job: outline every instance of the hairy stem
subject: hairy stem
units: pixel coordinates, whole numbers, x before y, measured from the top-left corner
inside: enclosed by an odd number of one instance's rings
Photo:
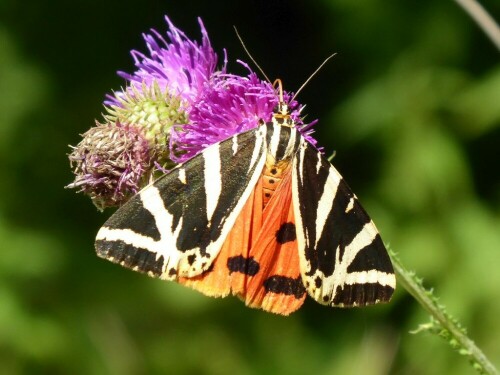
[[[494,366],[484,354],[467,335],[465,329],[461,327],[459,323],[445,311],[444,307],[439,304],[432,292],[424,288],[421,280],[416,277],[414,273],[407,270],[402,264],[394,252],[390,251],[393,264],[398,278],[398,282],[407,290],[432,317],[431,323],[426,325],[422,325],[419,330],[428,330],[445,337],[454,348],[461,354],[467,357],[475,369],[480,373],[491,375],[500,375]]]

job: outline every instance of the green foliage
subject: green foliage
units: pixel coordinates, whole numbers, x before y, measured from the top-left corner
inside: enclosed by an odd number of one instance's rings
[[[315,2],[227,2],[160,3],[146,2],[86,2],[87,8],[65,1],[23,3],[7,1],[0,7],[6,15],[0,27],[0,169],[4,173],[0,187],[0,373],[5,374],[285,374],[445,374],[474,374],[467,361],[434,335],[409,333],[430,318],[401,286],[390,305],[351,310],[330,309],[310,302],[288,319],[248,309],[235,299],[214,300],[172,283],[153,280],[98,259],[93,250],[93,236],[108,214],[98,214],[88,199],[62,188],[72,180],[67,155],[70,145],[100,117],[102,96],[123,83],[114,76],[114,70],[132,70],[128,49],[144,49],[139,35],[151,26],[163,31],[162,14],[167,14],[191,36],[199,36],[195,17],[201,15],[217,50],[227,47],[231,61],[245,59],[231,28],[236,24],[247,45],[269,75],[279,74],[289,91],[295,89],[326,55],[339,53],[300,94],[300,101],[308,104],[309,119],[320,118],[316,134],[327,155],[336,150],[334,162],[373,217],[384,238],[405,264],[435,289],[441,304],[467,328],[467,333],[498,368],[500,324],[500,273],[500,176],[498,146],[500,142],[500,72],[498,52],[455,2],[385,2],[374,0],[326,0]],[[499,18],[498,2],[488,1],[483,5]],[[430,331],[439,328],[431,321]]]

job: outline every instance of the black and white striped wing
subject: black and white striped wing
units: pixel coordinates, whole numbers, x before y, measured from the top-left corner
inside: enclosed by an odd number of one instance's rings
[[[328,160],[303,138],[294,161],[292,180],[292,195],[297,231],[301,272],[304,284],[310,296],[322,304],[344,307],[368,305],[389,300],[395,288],[395,276],[391,262],[377,229],[344,180]]]
[[[115,212],[99,231],[96,238],[96,249],[99,256],[133,269],[160,278],[173,280],[179,276],[192,277],[200,274],[210,267],[242,208],[261,174],[266,159],[265,144],[265,125],[209,146],[201,153],[160,178],[145,188]]]

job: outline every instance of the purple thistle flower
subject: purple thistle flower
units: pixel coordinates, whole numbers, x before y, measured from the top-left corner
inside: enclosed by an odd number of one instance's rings
[[[193,104],[205,85],[219,74],[215,71],[217,63],[217,56],[212,47],[206,30],[201,20],[198,19],[202,35],[201,44],[188,38],[182,31],[175,27],[168,17],[165,18],[169,28],[166,39],[153,28],[150,34],[142,34],[150,54],[146,55],[134,49],[131,53],[138,70],[131,74],[124,72],[117,73],[139,89],[144,82],[149,88],[155,81],[162,91],[166,90],[171,94],[179,97],[183,100]],[[108,96],[108,104],[117,104],[112,96]],[[225,72],[227,57],[225,57],[224,65],[221,72]],[[114,94],[120,96],[120,92]]]
[[[258,126],[261,120],[266,122],[270,121],[275,107],[279,101],[276,91],[270,83],[259,79],[255,73],[251,71],[247,65],[243,63],[250,71],[247,77],[226,74],[220,75],[216,81],[211,86],[207,87],[199,99],[193,106],[188,108],[189,123],[182,126],[173,127],[171,133],[170,144],[172,159],[176,162],[184,162],[203,150],[207,146]],[[316,122],[304,125],[300,116],[301,106],[295,101],[290,102],[293,96],[289,93],[284,93],[284,100],[292,110],[291,116],[297,124],[297,128],[306,138],[309,142],[315,145],[316,141],[311,135],[311,127]]]
[[[145,185],[156,171],[164,173],[176,163],[184,162],[200,152],[209,145],[258,126],[261,121],[269,122],[279,101],[278,95],[271,83],[262,80],[244,63],[249,72],[245,77],[226,73],[227,57],[224,50],[224,62],[220,71],[216,71],[217,57],[210,43],[206,30],[200,18],[199,23],[202,35],[201,42],[192,41],[165,16],[169,29],[165,38],[153,29],[144,37],[149,53],[131,51],[137,70],[131,74],[119,72],[120,76],[127,80],[127,88],[107,96],[105,122],[89,130],[80,143],[73,150],[69,157],[75,176],[75,181],[67,187],[78,188],[89,196],[99,209],[122,204]],[[291,116],[300,132],[311,144],[316,145],[316,140],[311,136],[315,122],[304,124],[299,114],[304,107],[295,102],[291,93],[284,93],[284,100],[292,110]]]

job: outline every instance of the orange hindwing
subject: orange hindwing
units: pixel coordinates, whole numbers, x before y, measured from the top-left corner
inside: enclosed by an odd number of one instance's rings
[[[290,167],[283,170],[272,168],[266,168],[232,228],[211,268],[199,276],[191,278],[179,278],[177,282],[191,287],[209,296],[222,297],[232,294],[242,299],[248,306],[279,314],[287,315],[298,309],[302,305],[306,295],[300,274],[299,260],[292,203],[291,176]]]

